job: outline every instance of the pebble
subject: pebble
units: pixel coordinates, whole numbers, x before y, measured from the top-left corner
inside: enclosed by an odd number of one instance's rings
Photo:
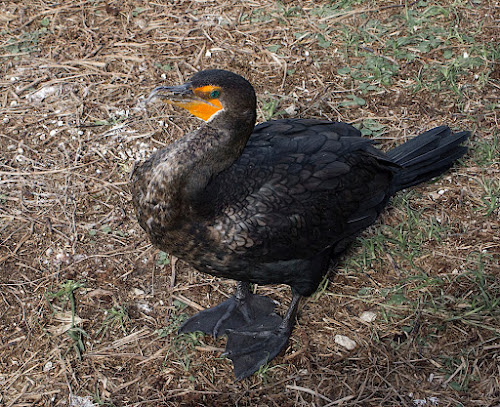
[[[138,288],[135,288],[133,289],[134,295],[138,296],[142,296],[145,295],[145,292],[142,290]]]
[[[376,313],[375,313],[371,311],[365,311],[361,313],[360,318],[362,321],[370,323],[374,321],[375,321],[376,317],[377,317]]]
[[[349,350],[351,350],[355,349],[357,345],[355,341],[346,336],[337,334],[334,338],[335,343]]]

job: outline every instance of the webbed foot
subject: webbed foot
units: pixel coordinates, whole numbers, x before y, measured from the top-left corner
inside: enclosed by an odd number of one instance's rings
[[[215,338],[224,333],[229,329],[235,330],[247,325],[251,325],[273,315],[278,316],[273,312],[275,305],[274,301],[266,297],[250,293],[248,283],[239,282],[237,286],[237,290],[234,296],[214,307],[200,312],[187,320],[179,329],[179,333],[184,333],[200,331],[211,335]]]
[[[260,367],[266,364],[280,353],[286,345],[290,335],[290,331],[286,329],[281,329],[282,318],[275,314],[274,317],[268,316],[265,321],[259,319],[259,322],[249,326],[245,326],[243,330],[236,331],[231,329],[227,331],[228,338],[226,348],[224,355],[232,360],[236,380],[240,380],[249,376],[258,371]]]
[[[248,325],[239,330],[231,329],[227,331],[228,338],[226,348],[224,355],[232,360],[235,374],[236,380],[240,380],[249,376],[258,371],[260,367],[268,363],[284,349],[287,343],[294,325],[300,299],[300,295],[294,292],[291,303],[284,318],[275,314],[271,314],[264,317],[260,317],[254,324]]]

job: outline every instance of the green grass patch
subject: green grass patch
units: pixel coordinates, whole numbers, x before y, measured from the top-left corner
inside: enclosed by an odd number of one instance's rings
[[[172,334],[175,334],[184,321],[188,318],[188,315],[184,312],[187,306],[187,305],[178,300],[174,300],[172,304],[174,308],[169,316],[168,324],[164,327],[156,331],[156,332],[160,338],[164,338]]]
[[[368,136],[372,138],[376,138],[382,136],[386,131],[386,126],[374,120],[370,119],[367,119],[353,125],[360,130],[363,136]]]
[[[480,184],[484,192],[483,193],[480,199],[483,204],[473,209],[480,212],[485,215],[484,216],[488,217],[493,214],[497,214],[500,209],[500,179],[484,177],[480,179]]]
[[[58,312],[65,311],[69,306],[71,313],[71,318],[70,327],[65,332],[67,336],[71,339],[70,345],[64,354],[67,354],[72,349],[74,350],[78,358],[81,359],[81,356],[85,349],[84,342],[84,338],[89,336],[85,330],[78,326],[76,310],[76,301],[75,292],[81,288],[85,287],[85,282],[83,281],[66,280],[65,282],[61,283],[58,290],[54,292],[46,292],[45,297],[49,306],[54,314]]]
[[[125,336],[127,333],[127,328],[131,321],[129,316],[127,306],[116,306],[108,310],[105,310],[105,314],[106,316],[101,328],[97,331],[97,335],[100,335],[100,339],[102,339],[110,329],[120,328]]]
[[[404,217],[400,223],[395,225],[384,224],[376,225],[373,235],[359,237],[356,245],[361,246],[361,251],[349,258],[346,267],[363,268],[379,268],[387,259],[387,253],[397,264],[401,263],[416,269],[415,260],[422,256],[422,246],[425,242],[432,241],[441,242],[448,231],[448,226],[443,225],[434,217],[425,216],[422,210],[417,210],[411,207],[411,197],[415,191],[398,194],[393,201],[393,206],[403,210]]]
[[[169,254],[163,251],[159,251],[156,257],[156,265],[161,266],[165,266],[170,264],[170,259]]]
[[[287,113],[283,110],[279,110],[280,104],[282,100],[267,93],[263,98],[259,98],[259,104],[261,108],[265,121],[270,120],[279,116]]]
[[[487,139],[479,138],[473,142],[471,150],[472,150],[472,159],[479,165],[483,166],[496,164],[500,163],[500,137],[498,133],[493,135],[491,139]]]
[[[16,57],[16,55],[29,54],[38,51],[39,39],[50,32],[48,28],[51,22],[49,17],[44,17],[39,22],[39,28],[35,30],[21,32],[20,34],[16,35],[8,31],[4,31],[0,33],[9,37],[7,39],[0,47],[3,50],[1,54],[5,54]]]

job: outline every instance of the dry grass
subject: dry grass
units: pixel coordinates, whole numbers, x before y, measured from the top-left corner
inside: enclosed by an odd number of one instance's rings
[[[419,44],[398,45],[415,53],[415,59],[385,53],[391,40],[408,37],[403,18],[412,9],[425,16],[431,6],[414,2],[407,8],[397,2],[343,1],[345,8],[328,9],[329,2],[224,1],[57,1],[2,1],[0,41],[0,405],[10,406],[48,406],[85,405],[83,397],[89,396],[87,404],[125,406],[190,405],[408,406],[439,401],[439,406],[500,406],[500,330],[499,213],[498,102],[500,94],[498,55],[499,4],[493,1],[442,1],[447,13],[428,14],[428,25],[414,25],[415,36],[437,26],[450,27],[449,43],[414,50]],[[260,98],[259,120],[273,116],[317,117],[363,124],[371,132],[369,119],[384,127],[381,135],[372,129],[385,149],[439,123],[474,131],[470,156],[437,182],[399,196],[379,226],[368,232],[317,294],[303,304],[300,319],[285,353],[252,378],[234,384],[229,361],[218,357],[225,343],[202,336],[177,336],[174,329],[184,315],[215,304],[232,291],[233,283],[199,274],[181,263],[174,276],[135,221],[126,184],[131,165],[198,124],[177,110],[144,112],[139,100],[159,83],[179,83],[196,71],[210,67],[226,68],[241,73],[254,83]],[[398,72],[388,78],[359,77],[379,68],[362,66],[370,61],[398,63]],[[290,296],[287,287],[259,287],[259,292],[272,296],[285,307]],[[336,334],[348,335],[358,346],[349,352],[334,342]],[[478,58],[477,65],[462,67],[463,59],[446,56],[446,52]],[[363,311],[373,311],[378,319],[368,323],[359,318]],[[385,33],[369,23],[375,19],[388,29]],[[364,83],[377,85],[362,94]],[[337,71],[360,64],[356,71]]]

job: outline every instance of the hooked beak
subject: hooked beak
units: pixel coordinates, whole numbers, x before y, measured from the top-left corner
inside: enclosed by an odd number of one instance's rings
[[[186,83],[181,85],[175,86],[158,86],[151,92],[146,101],[148,103],[158,98],[168,103],[177,104],[175,103],[192,101],[195,99],[199,99],[194,94],[190,83]]]

